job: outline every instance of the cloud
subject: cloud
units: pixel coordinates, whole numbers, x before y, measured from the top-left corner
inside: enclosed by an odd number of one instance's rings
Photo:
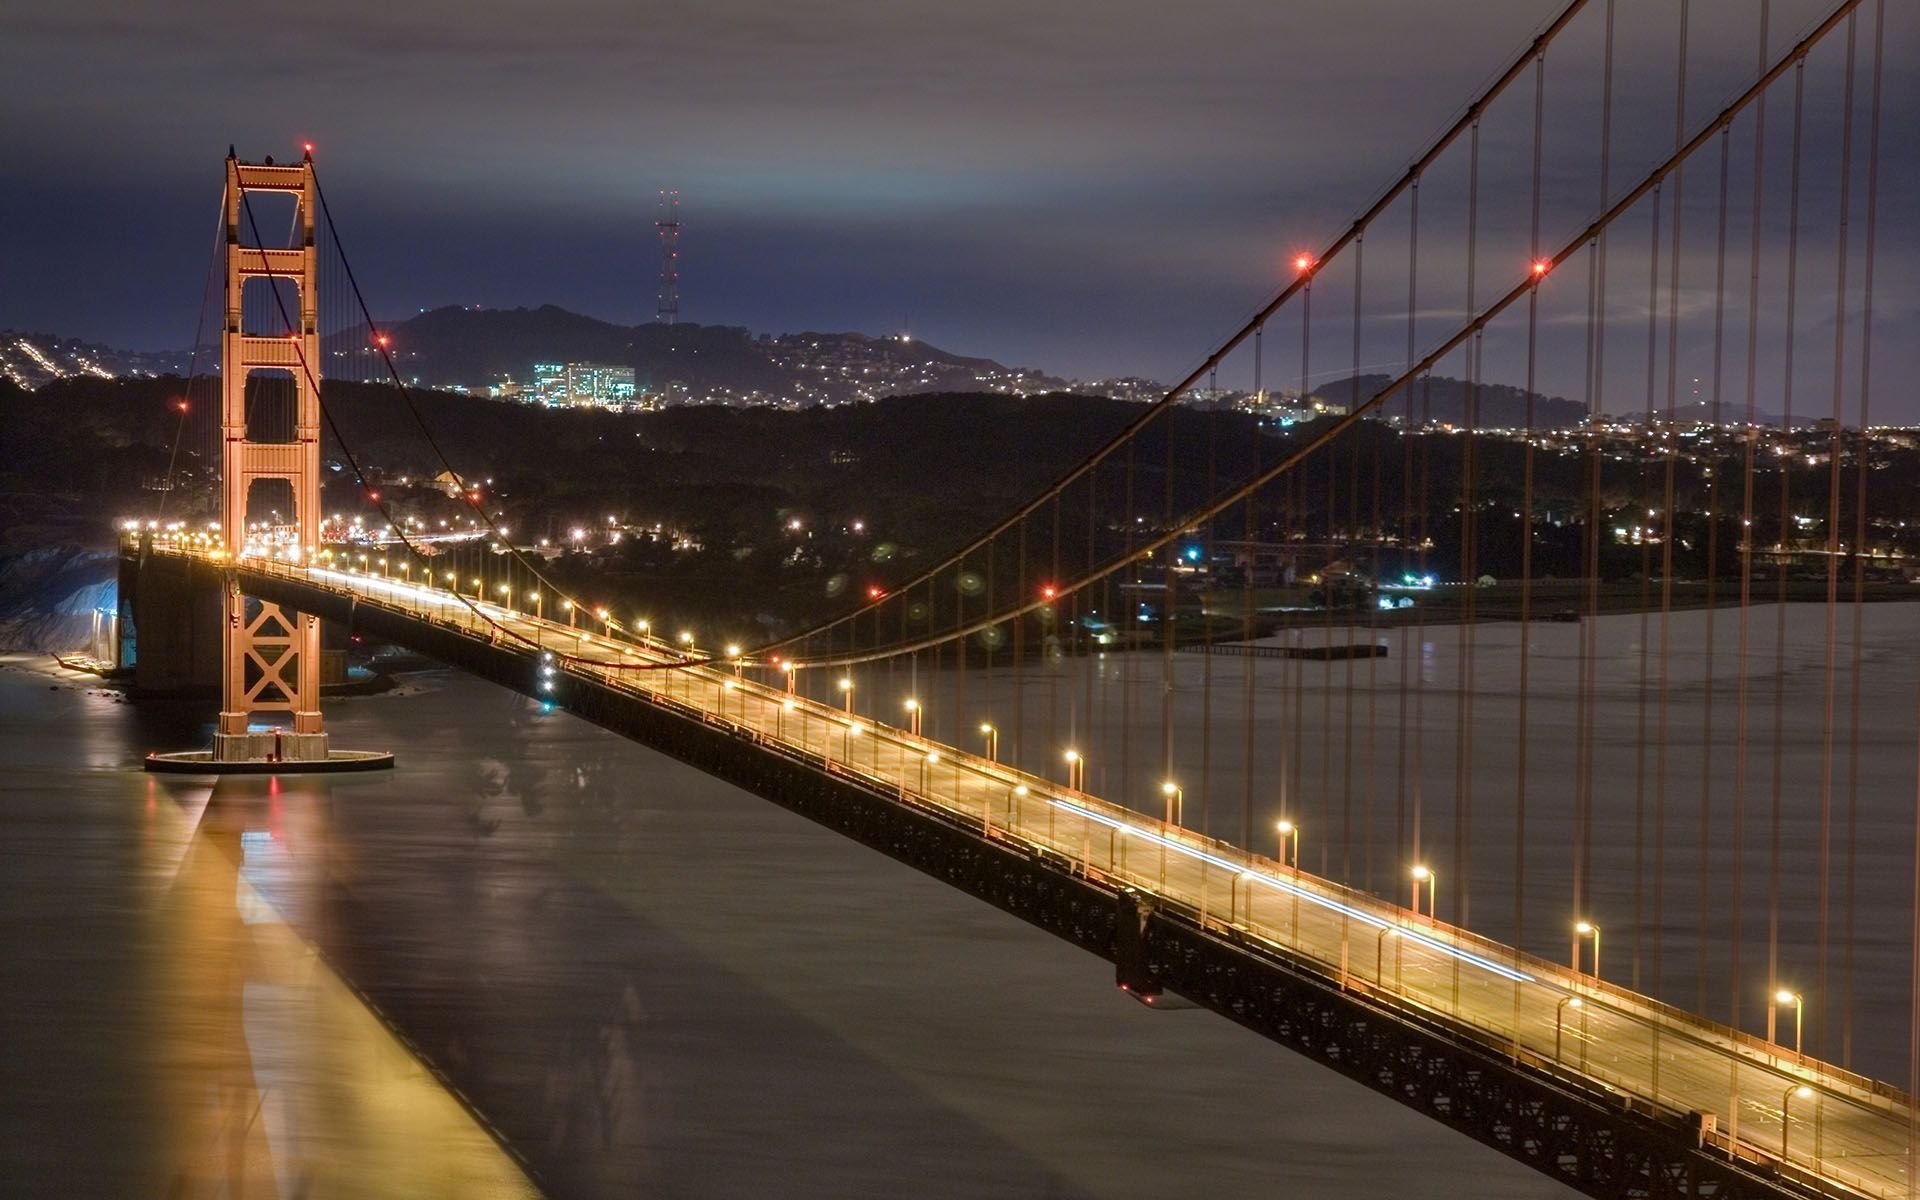
[[[1293,250],[1325,244],[1560,7],[1559,0],[1497,0],[1439,8],[1412,0],[1353,0],[1337,5],[1112,2],[820,3],[335,3],[323,6],[73,0],[56,9],[8,15],[0,53],[0,208],[30,219],[0,222],[0,269],[37,287],[0,297],[0,324],[50,325],[147,345],[182,341],[197,295],[204,222],[228,142],[255,156],[314,140],[352,247],[389,311],[445,302],[570,303],[633,321],[649,311],[652,198],[660,186],[683,191],[687,315],[774,328],[891,324],[907,312],[930,339],[1067,373],[1178,375],[1282,281]],[[1586,20],[1549,62],[1547,198],[1556,215],[1591,210],[1595,23]],[[1623,24],[1617,50],[1616,184],[1633,177],[1671,136],[1672,29],[1646,15]],[[1698,120],[1751,68],[1750,4],[1695,0],[1689,114]],[[1423,270],[1435,287],[1460,261],[1461,209],[1444,195],[1465,172],[1439,169],[1425,198]],[[1509,174],[1482,178],[1483,250],[1495,257],[1525,254],[1526,199]],[[1888,149],[1913,146],[1914,20],[1892,30]],[[1485,161],[1528,164],[1531,92],[1523,86],[1482,128]],[[1776,50],[1824,3],[1778,0]],[[1392,237],[1380,234],[1371,253],[1384,270]],[[95,278],[126,284],[103,297]]]

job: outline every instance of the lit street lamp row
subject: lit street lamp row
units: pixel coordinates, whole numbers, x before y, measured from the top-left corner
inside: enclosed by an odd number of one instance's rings
[[[1600,979],[1601,928],[1597,923],[1582,918],[1571,926],[1570,967],[1576,973]],[[1794,1054],[1803,1056],[1805,1003],[1803,994],[1778,986],[1768,996],[1766,1041],[1778,1044],[1778,1011],[1781,1006],[1793,1006]],[[1437,922],[1437,871],[1425,862],[1410,868],[1412,914]],[[1276,821],[1278,863],[1283,867],[1300,871],[1300,827],[1290,819]],[[1170,778],[1160,783],[1166,825],[1184,827],[1184,789]],[[1075,748],[1063,752],[1068,789],[1084,793],[1086,757]],[[925,707],[916,696],[903,701],[911,736],[923,737]],[[978,724],[988,763],[998,763],[999,730],[991,722]],[[1565,1010],[1582,1008],[1579,996],[1562,997],[1556,1015],[1555,1056],[1559,1054]],[[837,679],[846,715],[853,717],[856,686],[851,675]],[[1811,1096],[1811,1089],[1801,1086],[1787,1089],[1782,1102],[1782,1155],[1786,1152],[1785,1111],[1791,1098]],[[746,664],[739,644],[726,644],[724,651],[738,680]],[[940,761],[940,750],[932,748],[923,754],[919,770],[923,791],[931,768]],[[544,590],[535,588],[526,594],[535,616],[544,622]],[[357,556],[363,572],[370,575],[375,564],[388,579],[388,560],[380,558],[370,563],[365,554]],[[798,664],[780,663],[789,694],[794,692]],[[554,672],[550,656],[543,659],[541,687],[551,691]],[[494,589],[511,616],[513,588],[501,582]],[[850,722],[844,733],[850,755],[852,741],[866,731],[860,724]],[[618,626],[605,607],[590,610],[611,632]],[[689,655],[696,652],[694,634],[682,631],[677,639]],[[476,601],[484,597],[484,579],[475,576],[468,581]],[[576,627],[576,602],[562,597],[562,608],[569,613],[569,628]],[[443,573],[448,591],[457,594],[461,576],[451,571]],[[642,617],[630,627],[645,638],[650,623]],[[410,581],[412,564],[401,561],[398,568]],[[1028,790],[1023,786],[1013,789],[1012,798],[1024,796]],[[721,685],[726,692],[739,685],[730,679]],[[795,700],[785,701],[782,712],[794,710]],[[432,584],[432,571],[423,571],[424,583]],[[719,698],[723,715],[727,703],[723,693]],[[1584,955],[1582,942],[1590,942],[1591,950]],[[1381,941],[1392,931],[1382,930]]]

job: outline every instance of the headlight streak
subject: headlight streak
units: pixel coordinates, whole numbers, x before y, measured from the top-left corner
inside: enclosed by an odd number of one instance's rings
[[[1256,872],[1249,874],[1244,866],[1092,810],[1070,800],[1049,798],[1049,803],[1133,837],[1141,838],[1274,889],[1294,895],[1327,909],[1346,915],[1377,929],[1393,929],[1400,936],[1513,981],[1533,983],[1535,978],[1421,933],[1415,929],[1393,923],[1281,879]]]

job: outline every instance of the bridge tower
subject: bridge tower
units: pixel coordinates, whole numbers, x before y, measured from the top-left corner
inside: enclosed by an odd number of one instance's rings
[[[310,151],[297,166],[243,163],[230,151],[226,164],[225,319],[222,338],[222,520],[229,552],[239,554],[249,539],[248,500],[257,483],[284,480],[293,495],[289,525],[276,530],[273,552],[301,562],[319,543],[319,347],[315,221],[317,193]],[[318,619],[262,601],[250,617],[247,600],[229,569],[223,584],[225,610],[221,709],[212,757],[216,762],[328,759],[328,742],[320,711],[320,647]],[[256,439],[249,426],[248,379],[262,368],[290,372],[295,399],[291,440]],[[289,334],[271,336],[243,328],[243,296],[252,280],[291,281],[298,289],[297,327]],[[243,201],[248,193],[292,195],[296,206],[293,247],[273,248],[243,244],[242,230],[252,225]],[[249,732],[251,715],[263,712],[291,713],[291,730]]]

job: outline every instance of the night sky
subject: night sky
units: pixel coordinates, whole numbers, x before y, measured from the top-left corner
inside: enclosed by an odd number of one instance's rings
[[[1292,253],[1326,243],[1561,6],[1560,0],[1347,0],[1341,3],[945,2],[500,3],[0,3],[0,324],[152,349],[190,343],[228,143],[252,160],[312,141],[345,241],[382,316],[445,304],[528,305],[550,302],[626,323],[652,318],[657,263],[651,225],[658,188],[683,194],[683,319],[772,330],[901,328],[950,349],[1085,378],[1134,373],[1176,379],[1283,280]],[[1920,13],[1903,0],[1889,5],[1875,361],[1911,378],[1914,361]],[[1699,116],[1713,110],[1753,67],[1756,0],[1694,0]],[[1621,95],[1669,94],[1674,0],[1619,0]],[[1818,18],[1824,0],[1775,0],[1776,49]],[[1589,190],[1571,189],[1568,212],[1593,207]],[[1920,412],[1903,383],[1885,402]]]

